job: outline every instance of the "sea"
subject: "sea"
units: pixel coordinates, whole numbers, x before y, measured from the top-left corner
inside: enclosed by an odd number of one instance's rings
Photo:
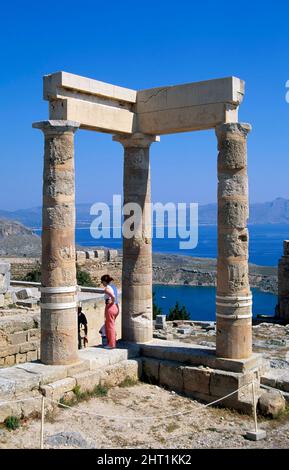
[[[158,285],[154,285],[155,299],[156,303],[162,310],[164,314],[168,313],[170,308],[174,307],[177,300],[181,306],[185,305],[192,319],[201,320],[215,320],[215,288],[211,287],[178,286]],[[279,258],[282,256],[283,246],[283,240],[289,239],[289,225],[283,224],[273,224],[269,225],[248,225],[249,233],[249,262],[258,265],[273,266],[277,266]],[[168,238],[160,239],[153,237],[153,251],[161,253],[180,254],[194,257],[213,258],[217,257],[217,225],[200,225],[198,228],[198,242],[195,248],[190,250],[184,250],[179,248],[180,239],[176,238]],[[122,239],[105,238],[95,239],[91,236],[90,227],[78,227],[76,230],[76,243],[85,247],[94,246],[101,246],[118,249],[122,249]],[[253,295],[253,317],[259,314],[266,315],[274,315],[274,311],[277,300],[276,296],[270,293],[261,292],[256,289],[252,289]]]

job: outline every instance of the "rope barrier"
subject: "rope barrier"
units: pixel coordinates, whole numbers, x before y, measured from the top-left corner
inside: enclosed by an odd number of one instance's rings
[[[229,397],[235,394],[240,390],[249,386],[251,383],[243,385],[234,391],[226,395],[207,404],[200,405],[197,410],[191,410],[184,412],[180,412],[167,415],[157,415],[137,417],[129,416],[119,416],[121,415],[114,416],[109,416],[91,412],[83,411],[79,411],[72,407],[55,400],[48,398],[49,401],[54,403],[61,407],[65,408],[70,409],[74,412],[80,414],[85,414],[99,418],[116,420],[115,419],[133,420],[138,421],[148,420],[169,418],[177,416],[190,414],[197,411],[197,412],[224,400]]]
[[[259,384],[259,382],[253,379],[254,380],[244,385],[222,397],[205,404],[201,404],[196,409],[164,415],[155,415],[138,417],[117,415],[110,416],[92,412],[78,410],[73,407],[47,397],[41,396],[32,397],[8,401],[4,401],[0,402],[0,406],[4,404],[10,404],[41,399],[41,413],[40,436],[40,448],[44,449],[44,429],[45,407],[45,403],[48,401],[55,404],[60,407],[71,410],[74,413],[80,415],[87,415],[93,417],[109,420],[143,421],[159,419],[161,420],[178,416],[191,415],[193,416],[207,408],[221,402],[234,395],[241,390],[250,386],[252,387],[253,407],[253,413],[255,429],[255,433],[258,431],[256,407],[255,384],[257,384],[261,387],[267,389],[278,390],[274,388],[263,384]],[[182,434],[180,435],[174,435],[166,439],[168,440],[185,436]],[[165,423],[160,423],[161,425]]]

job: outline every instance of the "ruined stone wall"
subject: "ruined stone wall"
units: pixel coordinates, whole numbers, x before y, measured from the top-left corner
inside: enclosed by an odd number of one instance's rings
[[[40,314],[33,312],[29,313],[24,309],[14,309],[13,311],[9,310],[6,311],[1,309],[0,326],[0,367],[10,366],[16,364],[32,361],[39,359],[40,333]]]
[[[33,361],[40,359],[40,314],[39,309],[14,309],[2,308],[0,311],[0,368],[22,363]],[[88,323],[88,346],[96,346],[101,344],[101,338],[99,331],[104,322],[104,301],[102,297],[97,297],[99,298],[86,300],[81,302],[83,311],[87,317]],[[119,297],[120,313],[116,320],[116,329],[117,339],[121,339],[121,300]]]
[[[89,273],[93,281],[97,287],[102,287],[100,282],[101,276],[105,274],[109,274],[114,280],[115,285],[119,288],[121,287],[121,275],[122,263],[119,259],[112,261],[99,261],[96,259],[87,259],[85,260],[77,261],[78,266],[84,271]]]
[[[14,258],[10,257],[12,258],[5,258],[5,262],[11,263],[10,264],[11,268],[11,279],[16,280],[23,280],[29,272],[40,269],[40,258],[28,258],[24,257]]]

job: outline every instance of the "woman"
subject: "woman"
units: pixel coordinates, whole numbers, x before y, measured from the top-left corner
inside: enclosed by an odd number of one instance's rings
[[[116,339],[115,324],[115,320],[119,313],[118,299],[118,295],[116,286],[110,282],[114,280],[108,274],[101,276],[101,282],[104,286],[105,300],[105,325],[107,341],[108,345],[105,347],[108,349],[112,349],[116,347]]]

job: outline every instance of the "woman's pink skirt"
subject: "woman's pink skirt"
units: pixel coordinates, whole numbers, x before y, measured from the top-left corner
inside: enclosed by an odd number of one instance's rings
[[[118,308],[116,304],[107,304],[105,310],[105,323],[106,333],[108,345],[109,347],[114,348],[116,347],[116,339],[115,324],[115,320],[118,314]]]

